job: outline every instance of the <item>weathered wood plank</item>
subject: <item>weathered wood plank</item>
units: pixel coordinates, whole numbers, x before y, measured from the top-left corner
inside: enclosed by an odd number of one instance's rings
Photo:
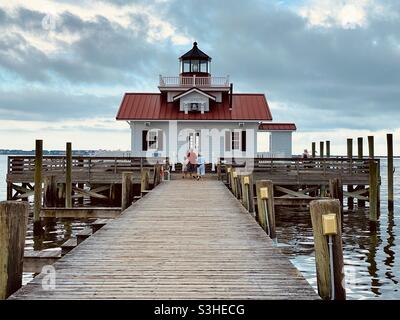
[[[45,291],[40,284],[45,275],[41,274],[10,298],[15,299],[193,299],[318,299],[317,295],[300,273],[266,235],[262,229],[222,182],[214,180],[195,181],[186,179],[162,183],[150,193],[136,202],[121,215],[108,223],[68,254],[54,264],[57,274],[55,290]]]

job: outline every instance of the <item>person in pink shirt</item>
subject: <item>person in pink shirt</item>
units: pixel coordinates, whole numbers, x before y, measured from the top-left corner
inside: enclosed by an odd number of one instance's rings
[[[190,149],[188,155],[188,170],[190,174],[194,179],[195,177],[193,174],[197,172],[197,156],[193,149]]]

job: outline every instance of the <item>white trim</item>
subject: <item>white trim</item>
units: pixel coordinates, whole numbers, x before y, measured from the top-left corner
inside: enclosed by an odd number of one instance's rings
[[[172,100],[174,101],[177,99],[175,98],[180,99],[185,96],[195,91],[196,92],[213,100],[214,101],[216,101],[216,97],[215,97],[195,88],[192,88],[187,91],[183,93],[179,93],[178,95],[174,96]],[[179,97],[179,98],[176,97],[180,96]]]

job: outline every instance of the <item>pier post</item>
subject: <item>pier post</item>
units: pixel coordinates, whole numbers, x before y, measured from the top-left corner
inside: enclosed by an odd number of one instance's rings
[[[368,136],[368,141],[369,157],[370,159],[374,159],[374,136]]]
[[[314,239],[315,255],[318,288],[318,292],[321,298],[326,300],[330,299],[341,300],[346,300],[346,294],[344,286],[344,270],[341,227],[341,212],[339,200],[313,200],[310,204],[310,211],[312,223]],[[323,225],[323,215],[333,214],[335,218],[332,222],[335,230],[329,237],[332,241],[332,250],[330,250],[329,240]],[[330,277],[333,272],[333,279]]]
[[[33,230],[34,228],[34,234],[36,235],[40,234],[43,230],[41,224],[40,213],[42,205],[42,180],[43,158],[43,140],[36,140],[35,145],[35,161],[34,184],[34,225]]]
[[[324,142],[322,141],[320,141],[320,158],[323,158],[324,156]]]
[[[256,182],[257,205],[258,209],[257,215],[257,219],[260,225],[267,233],[271,239],[275,239],[276,237],[275,209],[274,202],[274,187],[272,181],[268,180],[261,180]],[[264,193],[266,190],[266,194]]]
[[[65,194],[66,192],[65,199],[65,207],[67,208],[71,208],[72,206],[72,144],[69,142],[67,142],[66,147],[66,180]]]
[[[369,217],[370,221],[376,222],[378,219],[378,165],[376,161],[372,160],[370,160],[369,165]]]
[[[329,158],[330,158],[331,154],[330,156],[330,141],[326,141],[326,157]]]
[[[22,286],[23,260],[24,254],[25,240],[29,206],[27,202],[5,201],[0,203],[0,300],[3,300],[7,298]]]
[[[338,199],[340,202],[342,208],[343,206],[343,188],[341,180],[338,178],[333,178],[335,179],[330,179],[329,186],[330,194],[333,199]]]
[[[57,188],[56,177],[53,175],[44,178],[44,191],[43,202],[45,207],[56,207],[57,205],[57,197],[58,199]]]
[[[145,192],[146,192],[150,189],[149,180],[150,173],[148,168],[142,168],[141,171],[141,195],[143,196]]]
[[[316,143],[314,142],[312,142],[312,157],[315,158],[316,156]]]
[[[7,182],[7,200],[12,200],[12,191],[13,189],[12,184],[11,182]]]
[[[358,137],[357,141],[358,153],[358,159],[361,160],[363,159],[363,139],[362,137]],[[360,207],[365,207],[365,200],[362,200],[358,199],[357,202],[357,206]],[[365,187],[364,185],[360,185],[359,184],[358,189],[365,189]]]
[[[353,140],[354,139],[351,138],[347,139],[347,157],[349,160],[349,174],[352,175],[353,168],[352,170],[353,164]],[[354,208],[354,198],[349,196],[347,201],[348,205],[348,209],[351,210]],[[347,185],[347,191],[350,193],[354,191],[354,189],[353,185],[349,184],[351,185]]]
[[[133,188],[134,180],[134,176],[133,172],[123,172],[122,175],[122,192],[121,211],[127,210],[126,209],[132,204],[134,197],[134,192]]]
[[[393,174],[394,176],[393,157],[393,134],[387,134],[387,170],[388,192],[388,209],[389,211],[393,211],[394,207],[394,188],[393,190],[394,179]]]
[[[248,174],[241,176],[241,184],[242,194],[243,204],[247,210],[251,213],[255,212],[254,211],[254,202],[253,179],[251,174]]]

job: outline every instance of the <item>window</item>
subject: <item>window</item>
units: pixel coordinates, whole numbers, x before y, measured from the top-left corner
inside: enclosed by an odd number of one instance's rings
[[[158,137],[157,131],[150,131],[148,134],[148,149],[153,150],[157,150],[157,135]]]
[[[235,131],[233,132],[232,133],[232,150],[239,150],[240,148],[240,132]]]
[[[163,150],[163,134],[162,130],[156,130],[152,129],[154,130],[143,130],[142,133],[142,151],[154,150],[161,151]]]
[[[239,131],[241,130],[237,131],[225,131],[225,151],[229,152],[230,151],[239,150],[245,152],[246,150],[246,132],[245,130]]]
[[[190,132],[188,136],[188,147],[189,149],[198,150],[200,149],[200,132]]]
[[[197,72],[201,71],[199,69],[199,61],[197,60],[192,60],[191,63],[192,68],[191,72]]]
[[[183,61],[183,68],[182,72],[190,72],[190,61]]]
[[[208,73],[208,62],[206,61],[200,61],[200,72]]]

